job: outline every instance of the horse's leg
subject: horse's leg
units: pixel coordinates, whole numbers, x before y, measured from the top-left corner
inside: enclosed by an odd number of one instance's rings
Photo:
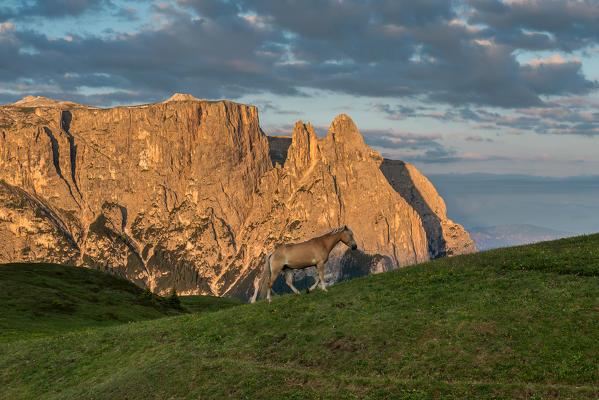
[[[324,263],[319,263],[317,266],[319,279],[321,288],[323,291],[327,292],[327,290],[325,286],[324,273]]]
[[[270,269],[271,267],[271,275],[268,284],[268,288],[267,299],[270,304],[271,301],[271,293],[272,287],[282,268],[282,266],[275,264],[274,266],[271,259]]]
[[[285,270],[286,278],[286,282],[287,284],[292,290],[295,294],[300,294],[299,290],[294,286],[292,282],[293,276],[293,272],[291,269],[287,269]]]
[[[315,283],[308,289],[308,292],[312,292],[318,285],[320,281],[320,278],[317,276]]]
[[[313,291],[318,285],[319,283],[319,278],[317,278],[315,283],[309,288],[309,292]]]

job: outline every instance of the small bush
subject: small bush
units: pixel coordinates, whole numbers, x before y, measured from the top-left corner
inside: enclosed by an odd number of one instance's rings
[[[146,305],[157,306],[160,304],[162,299],[157,295],[153,293],[147,286],[139,296],[140,300],[141,303]]]
[[[150,289],[151,288],[146,287],[140,296],[142,299],[151,301],[152,300],[154,295]]]
[[[181,302],[178,295],[177,294],[176,289],[177,288],[173,287],[169,295],[166,299],[169,305],[175,308],[181,309]]]

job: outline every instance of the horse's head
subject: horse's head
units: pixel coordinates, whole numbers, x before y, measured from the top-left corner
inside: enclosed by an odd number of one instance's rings
[[[357,245],[354,239],[353,232],[346,226],[344,226],[341,236],[340,240],[349,247],[353,250],[357,250]]]

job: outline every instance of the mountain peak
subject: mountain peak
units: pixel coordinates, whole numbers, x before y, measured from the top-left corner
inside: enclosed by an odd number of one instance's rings
[[[337,144],[348,148],[359,149],[363,151],[369,152],[373,151],[365,145],[363,137],[357,128],[353,120],[347,114],[339,114],[333,121],[330,126],[327,135],[327,140]]]
[[[334,124],[338,122],[340,123],[344,122],[348,122],[352,124],[354,124],[352,119],[346,114],[342,113],[342,114],[337,115],[333,121],[333,125]]]
[[[164,101],[164,103],[178,101],[202,101],[190,94],[174,93],[171,97]]]
[[[33,96],[29,95],[18,101],[12,105],[21,106],[35,107],[38,106],[47,106],[58,105],[60,102],[52,99],[40,96]]]
[[[8,106],[27,107],[60,107],[64,106],[69,107],[91,107],[87,106],[80,105],[71,101],[60,101],[45,97],[41,96],[35,96],[29,95],[14,103],[7,104]]]
[[[342,139],[359,138],[363,145],[363,141],[362,136],[359,132],[354,122],[348,115],[344,114],[339,114],[333,121],[330,126],[328,135],[332,135],[335,141]]]

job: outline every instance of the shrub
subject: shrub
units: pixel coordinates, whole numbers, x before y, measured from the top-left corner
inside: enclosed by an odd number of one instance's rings
[[[146,287],[140,296],[143,300],[152,301],[154,297],[154,295],[150,289],[151,288]]]
[[[176,289],[177,288],[173,287],[170,292],[169,296],[166,298],[169,305],[175,308],[181,309],[181,302],[178,295],[177,294]]]

